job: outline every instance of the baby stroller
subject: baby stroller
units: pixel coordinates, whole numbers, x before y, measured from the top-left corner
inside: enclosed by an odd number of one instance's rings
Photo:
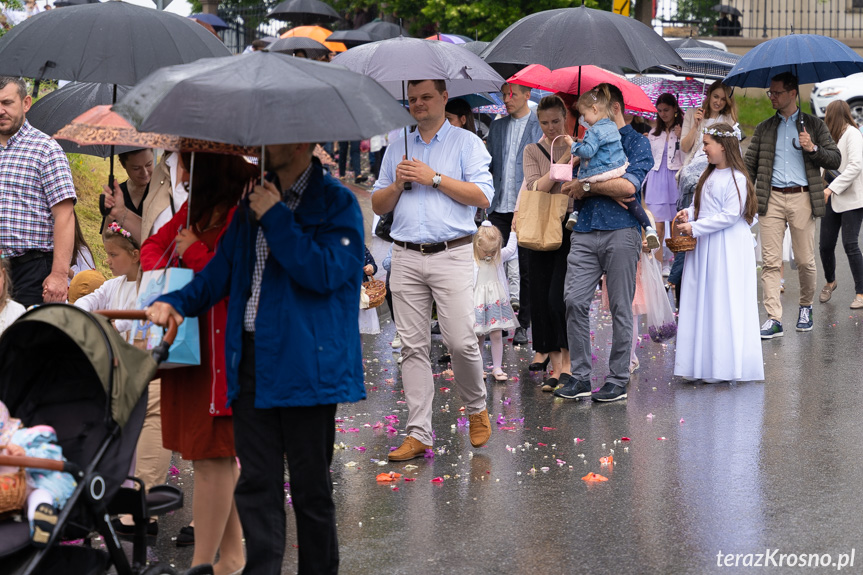
[[[123,488],[146,412],[148,383],[155,375],[159,363],[166,358],[177,329],[173,324],[157,348],[150,353],[127,344],[104,316],[96,316],[66,304],[49,304],[30,309],[0,336],[0,398],[25,427],[40,424],[53,426],[67,462],[22,457],[0,456],[0,465],[53,469],[70,473],[78,484],[58,516],[58,521],[45,549],[31,546],[28,521],[0,520],[0,574],[104,574],[112,566],[118,575],[177,573],[166,564],[146,565],[146,525],[149,517],[182,508],[184,494],[174,486],[162,485],[145,494],[141,480],[135,480],[141,489]],[[110,523],[109,514],[131,513],[136,523],[131,565]],[[60,540],[86,539],[94,530],[103,536],[107,552],[86,546],[60,545]],[[103,312],[114,319],[145,319],[143,311]],[[209,565],[194,568],[190,573],[213,573]]]

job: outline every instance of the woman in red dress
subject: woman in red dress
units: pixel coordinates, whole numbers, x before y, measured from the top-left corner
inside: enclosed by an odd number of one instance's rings
[[[242,530],[234,503],[233,492],[239,473],[236,462],[230,409],[226,407],[227,385],[225,374],[224,340],[227,306],[227,297],[200,317],[201,362],[199,366],[162,370],[162,431],[164,447],[180,453],[184,459],[193,461],[195,476],[193,515],[195,522],[193,566],[213,562],[218,551],[221,559],[214,567],[216,575],[233,574],[244,567]],[[192,226],[186,229],[189,204],[184,204],[169,223],[142,245],[141,262],[143,270],[182,266],[199,273],[214,255],[219,239],[229,224],[244,190],[255,177],[258,169],[240,157],[197,153],[190,194]],[[184,165],[190,165],[190,158],[184,155]]]

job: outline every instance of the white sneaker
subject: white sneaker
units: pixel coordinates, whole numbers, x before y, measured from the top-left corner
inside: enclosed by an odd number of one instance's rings
[[[662,271],[662,276],[666,278],[670,275],[671,267],[667,264],[663,266]]]
[[[659,248],[661,246],[656,230],[650,226],[644,229],[646,233],[645,238],[648,248],[652,250]]]
[[[391,347],[394,349],[397,349],[403,346],[398,332],[396,332],[395,336],[391,343]]]

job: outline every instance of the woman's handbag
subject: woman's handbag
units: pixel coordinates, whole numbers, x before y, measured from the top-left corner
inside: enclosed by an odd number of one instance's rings
[[[823,178],[825,182],[828,187],[841,173],[837,170],[829,169],[825,169]]]
[[[523,183],[520,195],[518,217],[516,223],[517,237],[519,246],[537,251],[554,251],[561,246],[563,235],[562,222],[567,210],[569,197],[564,194],[553,194],[537,190],[535,181],[531,189],[527,189]]]
[[[573,177],[572,173],[573,171],[573,158],[571,158],[569,162],[563,164],[552,162],[550,166],[549,178],[553,181],[558,182],[567,182],[572,181]],[[551,152],[553,155],[555,140],[562,136],[556,136],[551,144]]]
[[[388,242],[394,242],[390,234],[393,221],[393,212],[388,212],[380,216],[374,232],[376,236]]]

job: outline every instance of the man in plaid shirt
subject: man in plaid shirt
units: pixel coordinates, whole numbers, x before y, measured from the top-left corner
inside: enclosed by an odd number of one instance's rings
[[[31,98],[26,92],[26,85],[22,79],[0,76],[0,254],[10,262],[13,299],[26,307],[45,302],[66,302],[68,277],[74,242],[74,205],[76,197],[68,160],[59,145],[48,136],[32,127],[24,117],[31,105]]]

